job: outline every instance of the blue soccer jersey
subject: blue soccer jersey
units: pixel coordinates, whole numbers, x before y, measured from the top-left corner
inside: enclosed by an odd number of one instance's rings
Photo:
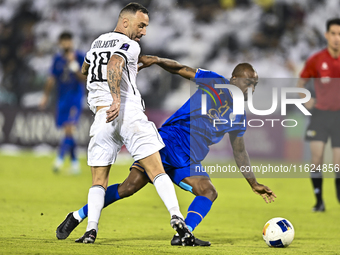
[[[209,146],[218,143],[226,133],[232,133],[238,136],[242,136],[246,130],[246,115],[232,115],[233,97],[228,89],[214,89],[215,84],[229,84],[229,80],[214,72],[198,69],[195,76],[195,81],[198,86],[197,90],[183,106],[177,111],[164,123],[160,129],[160,134],[167,131],[168,127],[178,126],[176,135],[172,135],[172,139],[176,140],[181,146],[186,155],[190,158],[191,163],[199,163],[205,158],[209,151]],[[206,114],[202,116],[202,94],[206,94],[206,106],[207,104]]]
[[[72,73],[67,67],[67,62],[65,58],[60,54],[56,54],[54,58],[52,67],[51,68],[51,73],[54,77],[56,81],[57,89],[57,94],[58,106],[62,108],[64,105],[67,106],[76,104],[82,97],[84,93],[84,87],[83,83],[78,80],[75,73]],[[84,55],[77,51],[75,52],[76,60],[81,67],[84,59]]]
[[[82,99],[84,92],[84,84],[76,78],[76,74],[70,71],[67,66],[67,60],[60,54],[56,54],[54,58],[52,67],[51,68],[51,75],[55,78],[56,82],[57,98],[57,112],[56,121],[57,126],[61,126],[67,122],[77,122],[81,113]],[[84,59],[84,55],[76,50],[75,54],[76,60],[81,67]]]

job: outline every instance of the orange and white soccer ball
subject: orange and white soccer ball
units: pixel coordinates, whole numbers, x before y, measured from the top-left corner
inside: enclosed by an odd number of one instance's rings
[[[269,247],[283,248],[289,246],[292,242],[294,238],[295,232],[293,225],[287,219],[279,217],[277,217],[268,221],[265,225],[263,229],[263,238],[266,243]]]

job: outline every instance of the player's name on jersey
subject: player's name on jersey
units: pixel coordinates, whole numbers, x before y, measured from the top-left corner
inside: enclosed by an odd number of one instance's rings
[[[96,41],[92,48],[101,48],[114,47],[119,40],[118,39],[114,39],[112,40],[104,41],[100,40]]]

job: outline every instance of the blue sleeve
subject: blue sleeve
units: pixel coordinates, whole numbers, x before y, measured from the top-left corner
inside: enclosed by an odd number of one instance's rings
[[[220,78],[225,79],[224,77],[214,72],[207,70],[202,69],[198,69],[195,75],[195,79],[204,78]]]
[[[237,115],[234,123],[237,125],[236,123],[243,123],[246,125],[242,126],[244,125],[237,126],[238,128],[232,131],[230,131],[230,133],[238,137],[242,137],[245,133],[247,128],[247,120],[246,113],[245,111],[244,115]]]
[[[242,137],[244,135],[245,131],[246,130],[237,130],[233,131],[229,132],[229,133],[234,135],[238,137]]]

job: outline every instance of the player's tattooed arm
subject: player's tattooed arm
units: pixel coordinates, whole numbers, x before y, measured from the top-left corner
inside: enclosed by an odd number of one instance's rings
[[[88,75],[88,70],[90,65],[88,63],[84,62],[83,63],[81,69],[81,73],[84,75]]]
[[[123,58],[117,55],[113,55],[110,59],[107,66],[107,79],[110,90],[113,100],[113,102],[110,107],[107,111],[107,122],[110,122],[116,118],[119,114],[121,100],[120,93],[120,86],[122,75],[123,68],[125,63]]]
[[[125,63],[123,58],[117,55],[113,55],[110,59],[107,66],[107,79],[108,83],[113,99],[118,99],[120,102],[120,85],[122,74],[123,68]]]
[[[139,59],[139,63],[143,64],[139,67],[139,71],[140,70],[153,64],[157,64],[158,65],[167,71],[174,74],[177,74],[187,79],[194,78],[196,73],[197,69],[196,69],[183,65],[176,61],[171,59],[164,58],[160,58],[156,56],[144,55],[146,56],[141,56]]]
[[[196,69],[183,65],[176,61],[171,59],[162,58],[158,58],[158,60],[157,65],[158,65],[167,71],[174,74],[177,74],[185,78],[189,79],[194,78],[196,73],[197,69]]]

